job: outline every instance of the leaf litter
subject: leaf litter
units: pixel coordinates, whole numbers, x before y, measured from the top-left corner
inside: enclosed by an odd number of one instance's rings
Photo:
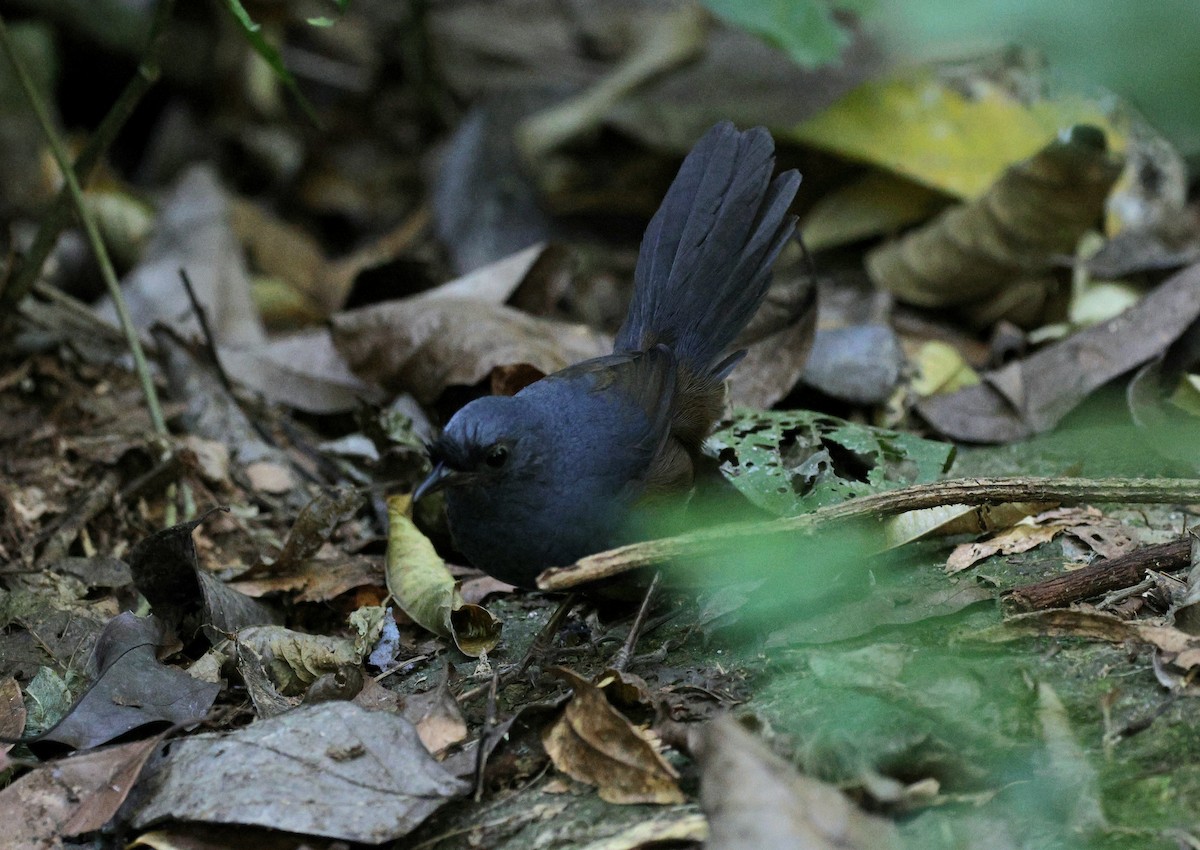
[[[140,258],[122,255],[140,315],[168,321],[154,336],[173,429],[185,433],[166,460],[151,443],[136,384],[112,364],[113,335],[45,294],[22,304],[20,342],[0,367],[0,616],[0,669],[25,695],[6,710],[5,736],[44,729],[63,716],[73,747],[182,722],[169,743],[150,737],[35,765],[19,744],[0,768],[19,772],[0,802],[39,841],[131,824],[144,843],[198,822],[219,846],[235,846],[260,827],[345,840],[452,844],[468,830],[482,843],[551,839],[593,848],[703,839],[698,799],[717,843],[746,828],[842,846],[942,846],[986,833],[997,847],[1132,828],[1160,837],[1196,812],[1165,807],[1160,782],[1189,782],[1169,767],[1190,751],[1182,699],[1195,693],[1194,581],[1152,572],[1120,599],[1075,599],[1078,609],[1000,621],[996,597],[1031,580],[1059,577],[1085,557],[1120,554],[1134,534],[1149,543],[1180,534],[1194,508],[1049,512],[1046,504],[946,510],[893,539],[894,552],[830,532],[812,545],[748,546],[715,567],[738,578],[701,613],[678,588],[655,611],[631,674],[604,671],[613,604],[591,604],[556,637],[574,697],[538,677],[508,683],[484,706],[491,674],[521,656],[548,603],[459,570],[443,524],[426,504],[410,520],[384,499],[420,479],[429,427],[479,391],[513,391],[535,376],[602,350],[622,312],[635,240],[612,222],[650,213],[693,132],[724,116],[771,125],[818,195],[858,218],[823,240],[816,288],[795,250],[779,266],[776,314],[733,379],[734,411],[712,448],[743,498],[777,516],[996,464],[1004,471],[1053,474],[1100,459],[1086,438],[1043,464],[1040,441],[976,455],[927,438],[928,429],[967,442],[1005,442],[1071,424],[1108,383],[1161,356],[1195,324],[1190,268],[1165,281],[1161,271],[1188,263],[1190,209],[1173,150],[1158,150],[1089,100],[1029,101],[986,68],[922,70],[924,83],[885,78],[874,86],[900,100],[926,85],[926,107],[952,110],[966,135],[1025,134],[957,172],[924,172],[895,121],[865,87],[823,117],[814,115],[878,69],[869,38],[851,26],[841,67],[801,73],[743,31],[632,12],[622,30],[586,12],[564,22],[557,7],[506,16],[471,2],[433,11],[430,43],[449,57],[447,86],[472,107],[478,90],[525,93],[475,127],[431,179],[444,201],[431,218],[413,166],[431,139],[404,90],[385,109],[349,108],[339,140],[303,138],[276,114],[269,127],[214,120],[191,136],[250,155],[252,175],[170,167],[181,124],[165,119],[141,173],[164,193]],[[975,336],[913,306],[870,297],[861,241],[928,223],[876,249],[877,258],[924,240],[989,246],[1005,235],[965,207],[1034,164],[1061,126],[1103,125],[1111,149],[1127,153],[1123,182],[1107,193],[1104,248],[1086,256],[1065,238],[1036,259],[1044,293],[1120,294],[1122,313],[1082,331],[1061,322],[1030,334],[992,319],[1021,315],[973,305]],[[1147,421],[1123,446],[1153,448],[1152,412],[1166,405],[1188,417],[1191,364],[1181,354],[1144,379],[1135,414]],[[347,95],[360,71],[377,83],[380,24],[345,42],[322,32],[306,48],[337,57]],[[113,635],[148,607],[179,636],[121,650],[82,698],[88,657],[111,658]],[[980,550],[1006,553],[949,578],[940,571],[960,535],[985,534]],[[534,130],[582,104],[591,110],[535,139],[532,163],[495,128]],[[1068,191],[998,208],[1033,229]],[[398,390],[410,394],[406,426],[389,430],[377,406]],[[207,340],[177,281],[186,265],[212,326]],[[453,620],[488,597],[472,659],[456,652],[477,630]],[[873,162],[864,186],[885,188],[892,209],[872,209],[853,159]],[[1094,230],[1104,214],[1092,200],[1069,210],[1075,230]],[[727,721],[697,725],[731,709],[757,726],[770,751]],[[543,88],[548,66],[580,84],[571,100]],[[365,116],[394,122],[387,146],[361,135]],[[667,717],[707,736],[708,756],[671,731]],[[848,311],[811,309],[814,289],[854,302]],[[176,693],[203,695],[173,715],[156,701]],[[471,52],[480,47],[516,57],[501,69]],[[1109,763],[1090,751],[1101,712]],[[706,47],[684,66],[672,52],[700,38]],[[840,148],[828,128],[866,119]],[[1103,313],[1079,301],[1067,317],[1080,325]],[[1075,543],[1021,549],[1033,540],[1074,533]],[[657,814],[604,801],[650,798]],[[533,203],[496,213],[506,191]],[[564,774],[597,783],[596,795],[563,781]],[[1128,174],[1163,174],[1158,191]],[[67,254],[54,279],[74,285]],[[984,266],[977,251],[952,279]],[[882,115],[888,134],[862,132]],[[1027,274],[1023,249],[1006,262]],[[45,820],[19,820],[45,802]],[[616,96],[604,88],[634,70]]]

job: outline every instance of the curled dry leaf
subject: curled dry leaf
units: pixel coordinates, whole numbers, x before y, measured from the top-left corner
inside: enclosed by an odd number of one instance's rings
[[[605,353],[612,347],[608,338],[586,327],[532,317],[509,307],[472,300],[448,298],[417,298],[389,302],[340,314],[333,319],[334,342],[357,374],[390,390],[411,392],[421,403],[433,403],[449,385],[473,385],[488,377],[494,367],[514,363],[527,363],[548,374],[579,361]]]
[[[463,602],[453,578],[430,542],[413,523],[410,517],[411,495],[389,497],[388,502],[389,525],[386,570],[388,589],[406,614],[428,631],[453,641],[462,652],[473,657],[489,652],[499,641],[502,624],[483,607]]]
[[[273,686],[284,696],[292,696],[300,694],[319,677],[328,673],[335,673],[345,665],[359,665],[364,653],[356,640],[325,635],[312,635],[293,631],[280,626],[253,626],[237,631],[236,641],[249,647],[259,659]]]
[[[983,382],[951,394],[933,396],[919,403],[916,410],[937,430],[953,439],[968,442],[1012,442],[1051,429],[1095,389],[1162,353],[1188,329],[1200,314],[1200,263],[1175,274],[1117,317],[1088,328],[1017,361],[983,375]]]
[[[859,850],[882,850],[901,846],[898,835],[892,823],[862,811],[833,786],[799,774],[727,715],[705,725],[688,739],[701,770],[701,802],[709,821],[710,836],[706,846],[723,850],[755,850],[786,847],[807,850],[830,850],[852,848]]]
[[[1093,127],[1075,127],[1067,138],[1055,140],[1033,157],[1009,167],[981,198],[946,211],[925,226],[868,254],[865,265],[873,281],[907,303],[924,307],[953,308],[974,327],[987,328],[1004,318],[1028,328],[1053,319],[1058,284],[1054,273],[1063,256],[1071,256],[1080,237],[1100,220],[1105,201],[1120,172],[1120,163],[1110,156],[1103,132]]]
[[[597,787],[601,798],[609,803],[628,804],[647,803],[668,804],[685,802],[677,783],[678,773],[663,757],[649,735],[634,725],[608,703],[602,691],[590,682],[567,670],[558,667],[556,674],[570,685],[574,693],[557,720],[543,731],[542,740],[544,747],[557,768],[577,780]]]
[[[278,622],[278,615],[273,609],[234,590],[199,567],[192,531],[207,519],[207,514],[197,519],[162,530],[139,542],[127,558],[134,583],[149,602],[156,615],[173,628],[178,628],[186,618],[189,622],[197,617],[211,633],[232,633],[246,626]]]

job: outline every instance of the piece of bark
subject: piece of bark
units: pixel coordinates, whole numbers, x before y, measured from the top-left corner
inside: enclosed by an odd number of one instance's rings
[[[1059,576],[1015,588],[1002,594],[1001,603],[1008,613],[1031,611],[1059,607],[1136,584],[1143,578],[1146,570],[1153,569],[1162,572],[1172,572],[1188,568],[1190,561],[1191,537],[1184,537],[1174,541],[1140,548],[1120,557],[1102,560],[1087,567]]]

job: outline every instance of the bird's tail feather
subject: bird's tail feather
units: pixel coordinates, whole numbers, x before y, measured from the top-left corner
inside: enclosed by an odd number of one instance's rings
[[[786,214],[800,183],[800,175],[792,169],[771,180],[774,163],[774,144],[768,132],[760,127],[740,132],[728,121],[711,128],[689,153],[645,233],[639,254],[632,301],[615,343],[616,351],[639,351],[660,343],[670,347],[682,367],[694,375],[708,375],[757,310],[770,286],[771,266],[795,229],[795,217]]]

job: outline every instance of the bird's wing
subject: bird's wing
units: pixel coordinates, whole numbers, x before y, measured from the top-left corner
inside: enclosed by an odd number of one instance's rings
[[[625,446],[649,458],[657,455],[671,434],[676,399],[677,367],[675,356],[665,345],[657,345],[644,352],[625,352],[594,358],[574,365],[547,377],[543,382],[563,381],[583,384],[588,395],[594,398],[616,399],[634,416],[620,417],[625,422],[612,422],[622,435]]]

